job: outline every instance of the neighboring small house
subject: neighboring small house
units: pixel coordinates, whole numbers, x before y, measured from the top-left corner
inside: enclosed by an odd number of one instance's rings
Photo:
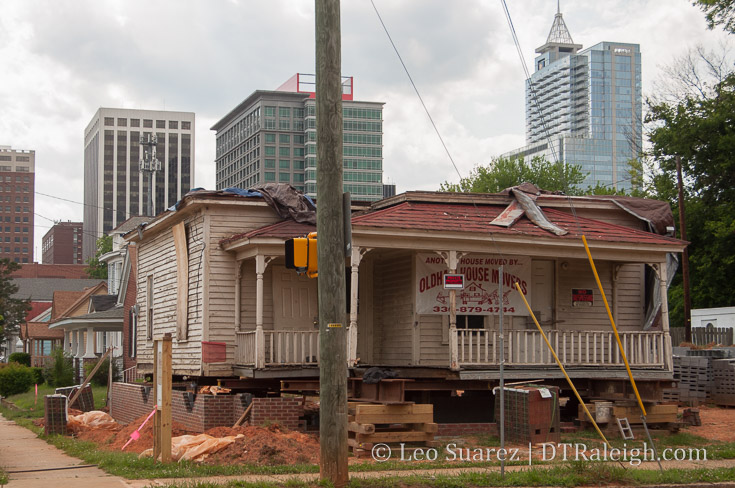
[[[19,299],[29,299],[33,310],[27,315],[27,320],[33,319],[43,311],[52,306],[55,292],[60,291],[80,291],[98,284],[103,280],[87,278],[82,265],[42,265],[35,263],[21,265],[21,269],[13,273],[12,283],[18,286],[18,291],[11,297]],[[32,347],[27,341],[35,337],[41,340],[55,340],[58,336],[58,332],[42,331],[44,325],[40,322],[36,322],[33,329],[36,333],[29,336],[23,332],[28,322],[19,325],[18,333],[23,335],[22,340],[24,341],[23,350],[33,354]],[[11,353],[15,351],[18,335],[14,334],[7,338],[8,352]],[[48,343],[39,343],[40,351],[48,351]],[[46,355],[42,353],[39,357]]]
[[[27,315],[25,323],[20,328],[20,338],[24,343],[27,351],[31,356],[31,366],[38,367],[43,367],[54,349],[58,347],[62,347],[63,335],[60,331],[50,331],[47,326],[51,316],[52,308],[48,303],[40,302],[36,302],[32,304],[32,309]]]
[[[526,188],[500,194],[458,194],[411,192],[377,202],[352,217],[352,255],[346,262],[348,305],[345,316],[350,374],[359,376],[370,366],[389,367],[413,381],[407,388],[432,401],[455,390],[473,390],[484,398],[497,381],[500,356],[505,356],[506,379],[531,380],[540,378],[566,385],[512,283],[518,281],[565,365],[588,397],[625,396],[627,376],[580,238],[586,235],[633,370],[645,398],[656,399],[673,378],[666,287],[673,272],[672,255],[682,250],[686,243],[665,235],[674,221],[667,203],[639,199],[557,196]],[[175,211],[165,212],[127,239],[138,244],[138,306],[140,310],[136,339],[138,370],[152,372],[153,340],[171,332],[173,338],[173,368],[175,376],[252,378],[259,381],[318,377],[317,283],[284,267],[284,240],[316,230],[314,226],[283,219],[261,199],[224,192],[199,191],[186,194]],[[456,306],[457,324],[450,323],[451,302],[440,284],[442,274],[455,270],[466,275],[473,287]],[[505,310],[505,350],[498,350],[498,307]],[[536,201],[519,211],[523,195]],[[500,263],[504,263],[504,276],[497,274]]]
[[[95,333],[122,329],[122,315],[116,317],[106,313],[102,316],[95,316],[95,312],[106,312],[115,305],[116,297],[107,294],[107,284],[103,281],[95,286],[86,290],[64,309],[59,308],[54,310],[49,326],[50,330],[63,331],[65,352],[75,358],[78,371],[82,371],[81,366],[85,360],[95,360],[108,344],[101,344]],[[62,297],[66,299],[71,298],[71,294]]]

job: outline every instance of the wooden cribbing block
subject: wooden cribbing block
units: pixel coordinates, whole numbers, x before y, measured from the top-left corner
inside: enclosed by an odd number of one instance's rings
[[[390,443],[413,442],[419,442],[434,440],[434,435],[435,434],[417,431],[394,431],[380,432],[381,431],[370,434],[355,434],[355,440],[359,443]]]
[[[359,424],[353,421],[348,423],[348,431],[360,434],[371,434],[375,432],[375,424]]]
[[[355,408],[355,422],[362,424],[381,424],[404,423],[433,423],[433,404],[384,405],[358,404]]]

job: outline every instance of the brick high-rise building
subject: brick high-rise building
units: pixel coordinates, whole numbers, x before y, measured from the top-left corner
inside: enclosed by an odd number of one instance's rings
[[[0,258],[6,258],[19,263],[33,263],[34,221],[35,163],[35,151],[19,150],[14,150],[9,146],[0,146]]]
[[[43,236],[42,243],[42,264],[82,264],[83,222],[58,222]]]

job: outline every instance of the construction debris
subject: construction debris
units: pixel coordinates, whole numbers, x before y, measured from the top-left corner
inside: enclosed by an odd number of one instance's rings
[[[227,394],[231,392],[230,388],[221,387],[217,386],[204,386],[199,389],[199,394],[210,394],[215,396],[218,394]]]

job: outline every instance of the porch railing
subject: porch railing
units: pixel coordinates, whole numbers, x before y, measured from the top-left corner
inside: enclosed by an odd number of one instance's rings
[[[308,365],[319,365],[319,332],[315,330],[277,330],[237,332],[236,365],[251,366],[258,368],[281,366]]]
[[[550,331],[546,334],[558,357],[565,366],[623,366],[624,364],[613,332],[593,331]],[[458,366],[481,365],[498,365],[500,361],[499,336],[498,331],[486,330],[457,329],[457,346],[456,357]],[[555,361],[539,332],[534,330],[507,331],[504,336],[505,365],[554,365]],[[635,331],[637,332],[621,332],[620,336],[626,356],[631,366],[638,367],[658,367],[662,368],[666,366],[666,338],[664,332]]]
[[[145,379],[144,375],[137,372],[137,366],[133,366],[122,371],[122,381],[125,383],[135,383]]]

